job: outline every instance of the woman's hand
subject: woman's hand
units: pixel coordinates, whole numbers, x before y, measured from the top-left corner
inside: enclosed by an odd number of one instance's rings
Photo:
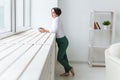
[[[40,28],[39,31],[43,33],[44,32],[48,32],[50,31],[43,28]]]
[[[44,31],[44,29],[39,29],[39,31],[43,33]]]

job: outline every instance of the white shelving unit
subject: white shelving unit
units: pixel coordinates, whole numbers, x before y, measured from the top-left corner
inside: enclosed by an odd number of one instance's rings
[[[114,26],[115,18],[114,20],[115,15],[114,11],[94,11],[92,12],[91,13],[90,22],[89,37],[89,50],[88,63],[92,66],[105,66],[105,57],[104,52],[106,48],[107,48],[113,43],[114,39],[114,29],[115,31]],[[109,29],[104,29],[104,27],[102,23],[105,21],[107,21],[107,20],[111,22],[110,27]]]

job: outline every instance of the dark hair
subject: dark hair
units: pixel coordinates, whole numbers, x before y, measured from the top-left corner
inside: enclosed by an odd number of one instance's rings
[[[55,13],[59,16],[60,16],[62,12],[60,8],[56,7],[52,8],[52,11],[53,9]]]

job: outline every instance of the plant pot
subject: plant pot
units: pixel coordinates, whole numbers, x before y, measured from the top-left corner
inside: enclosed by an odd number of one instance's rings
[[[106,25],[104,25],[103,28],[105,30],[109,30],[110,28],[109,24],[108,26]]]

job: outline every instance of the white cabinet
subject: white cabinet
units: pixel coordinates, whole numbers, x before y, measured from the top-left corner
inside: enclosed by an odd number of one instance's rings
[[[115,15],[114,11],[95,11],[91,12],[89,32],[89,52],[88,61],[91,66],[105,66],[105,57],[104,52],[106,48],[107,48],[113,43],[114,39],[114,21],[115,23],[114,16],[115,18],[114,14]],[[105,21],[109,21],[111,23],[108,27],[107,25],[108,28],[104,28],[103,22]]]

